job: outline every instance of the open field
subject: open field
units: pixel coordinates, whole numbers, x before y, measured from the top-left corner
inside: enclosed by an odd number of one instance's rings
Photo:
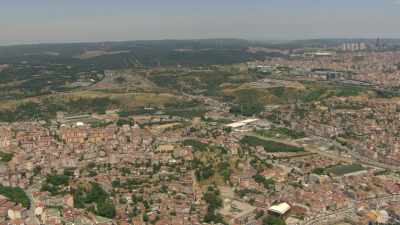
[[[337,166],[327,169],[327,172],[331,173],[337,176],[342,176],[344,175],[353,173],[358,172],[365,170],[365,169],[362,165],[358,164],[352,164],[350,165],[343,165]]]
[[[260,146],[264,147],[265,151],[270,152],[303,152],[305,148],[286,144],[283,143],[270,140],[262,139],[259,138],[254,136],[246,136],[240,140],[240,143],[243,144],[255,147]]]
[[[128,53],[130,52],[129,50],[113,51],[106,51],[98,50],[94,50],[92,51],[86,51],[80,54],[80,55],[75,57],[75,58],[82,59],[89,59],[101,56],[108,55],[112,55]]]

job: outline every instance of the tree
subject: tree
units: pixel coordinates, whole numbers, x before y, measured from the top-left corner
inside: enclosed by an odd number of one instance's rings
[[[97,215],[104,217],[110,218],[110,219],[114,218],[116,214],[116,210],[115,206],[110,198],[110,196],[99,184],[92,182],[91,185],[91,189],[88,193],[81,187],[73,191],[74,201],[74,208],[85,208],[89,210]]]
[[[275,183],[273,179],[267,179],[263,176],[258,173],[257,174],[253,176],[253,179],[258,183],[263,184],[264,188],[269,189],[273,188]]]
[[[263,225],[286,225],[285,221],[279,218],[274,216],[269,215],[263,219]]]
[[[144,212],[143,217],[144,218],[142,218],[144,222],[150,221],[149,220],[149,218],[146,212],[145,214]]]
[[[8,187],[0,185],[0,194],[3,195],[11,201],[17,203],[21,204],[23,207],[28,208],[30,207],[30,201],[28,197],[24,191],[21,188],[17,187]]]
[[[54,195],[60,194],[60,191],[61,189],[69,184],[70,177],[66,175],[49,175],[46,177],[46,181],[47,182],[43,183],[41,190],[43,191],[47,191]]]
[[[256,211],[256,213],[255,218],[258,219],[262,217],[263,215],[264,217],[265,212],[263,210],[260,210]]]
[[[83,208],[81,209],[85,208],[84,195],[83,190],[79,187],[78,189],[74,191],[73,195],[74,201],[74,207],[77,208]]]
[[[116,126],[130,125],[130,126],[134,125],[134,121],[131,119],[119,119],[116,124],[118,125]]]
[[[116,214],[116,212],[115,205],[110,201],[112,200],[109,200],[105,201],[99,201],[97,204],[97,214],[103,217],[110,218],[114,218]]]
[[[220,223],[225,224],[225,220],[224,222],[222,215],[218,213],[215,213],[215,209],[211,210],[212,209],[208,209],[206,214],[204,218],[203,219],[204,222],[208,223],[212,222],[216,223]]]
[[[167,193],[168,191],[168,187],[166,185],[162,185],[160,189],[160,192],[163,193]]]
[[[0,152],[0,161],[4,162],[8,162],[12,160],[11,159],[13,158],[13,153],[10,153]]]
[[[148,201],[146,200],[144,201],[143,202],[144,207],[147,211],[148,210],[150,209],[150,205]]]
[[[219,174],[223,177],[225,182],[229,181],[230,180],[231,172],[230,166],[229,162],[224,162],[219,165]]]
[[[112,186],[113,188],[117,188],[121,186],[121,183],[119,179],[112,181]]]
[[[232,132],[232,128],[230,127],[224,127],[223,130],[227,133],[231,133]]]
[[[216,213],[216,209],[222,207],[222,200],[219,195],[220,195],[219,190],[211,186],[210,185],[205,193],[204,193],[203,197],[205,201],[208,205],[207,210],[207,212],[204,218],[203,217],[204,222],[208,223],[212,222],[217,223],[221,223],[226,224],[222,217],[223,216],[218,213]]]

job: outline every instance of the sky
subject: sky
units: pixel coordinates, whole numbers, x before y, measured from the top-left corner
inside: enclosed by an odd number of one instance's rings
[[[400,0],[139,0],[0,0],[0,45],[35,43],[115,41],[130,40],[185,39],[204,38],[241,38],[253,40],[285,40],[319,38],[400,38]]]

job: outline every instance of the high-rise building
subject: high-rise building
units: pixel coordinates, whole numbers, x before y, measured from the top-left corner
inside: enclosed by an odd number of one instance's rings
[[[362,51],[367,49],[367,45],[365,43],[361,42],[354,42],[350,43],[343,43],[340,48],[341,48],[342,51]]]

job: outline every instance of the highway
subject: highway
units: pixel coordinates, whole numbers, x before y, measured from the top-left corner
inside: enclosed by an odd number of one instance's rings
[[[361,156],[357,152],[357,150],[351,149],[347,147],[342,145],[334,140],[328,139],[324,137],[318,136],[314,136],[311,138],[316,138],[328,140],[331,143],[338,149],[339,149],[351,156],[351,158],[345,158],[341,155],[326,151],[322,151],[307,147],[305,147],[306,150],[315,153],[334,159],[341,161],[344,161],[350,163],[359,163],[367,166],[371,166],[397,172],[400,172],[400,166],[391,165],[379,162],[366,157]]]
[[[364,199],[365,200],[356,200],[349,203],[348,204],[349,206],[324,214],[321,214],[315,217],[311,218],[306,218],[305,221],[296,225],[324,225],[332,223],[340,222],[347,218],[351,218],[355,216],[356,210],[355,205],[363,203],[367,204],[371,204],[374,203],[378,205],[381,205],[388,202],[400,202],[400,194],[392,194],[394,195],[390,195],[381,197]]]

